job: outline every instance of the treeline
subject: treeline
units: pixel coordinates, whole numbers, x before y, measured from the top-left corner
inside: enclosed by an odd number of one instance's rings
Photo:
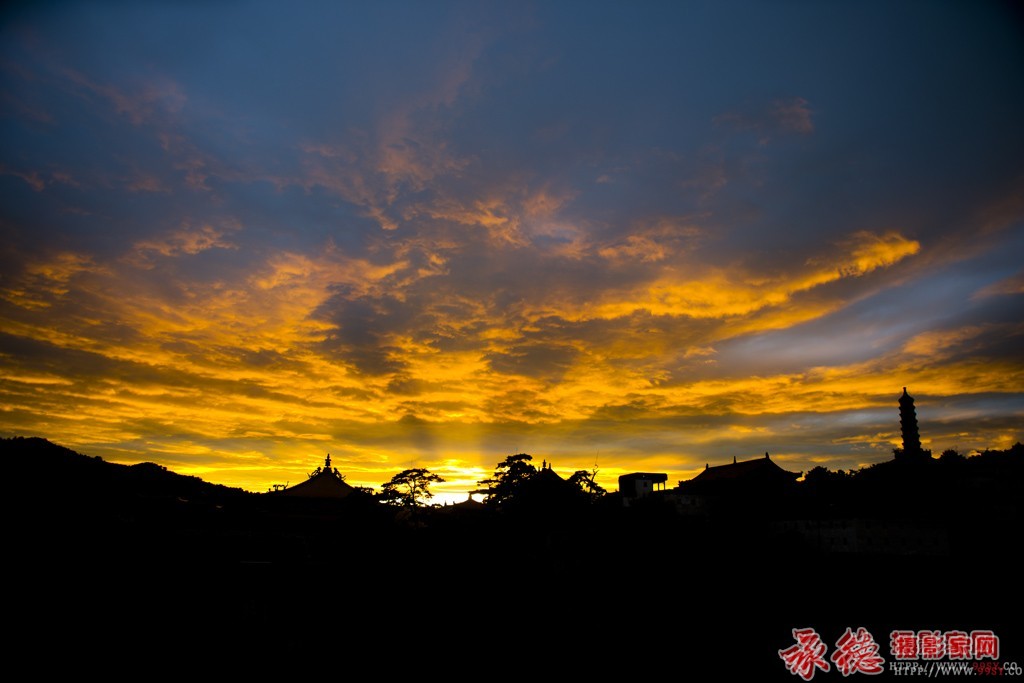
[[[946,496],[953,508],[957,499],[994,499],[1017,492],[1024,477],[1024,445],[1018,443],[1007,449],[986,449],[967,456],[951,448],[935,458],[926,450],[917,458],[904,458],[900,449],[894,449],[894,459],[855,470],[831,470],[823,466],[813,467],[790,491],[800,500],[826,500],[834,510],[860,499],[865,504],[887,499],[886,492],[900,492],[905,500],[915,501],[924,495],[933,498]],[[150,461],[128,466],[81,454],[41,438],[12,437],[0,439],[0,457],[10,480],[35,491],[31,494],[41,500],[62,498],[83,499],[114,504],[126,497],[173,497],[190,501],[224,502],[261,496],[242,489],[209,483],[195,476],[180,475]],[[484,495],[484,507],[507,511],[559,504],[569,507],[594,504],[619,495],[605,490],[596,480],[597,471],[578,470],[565,479],[544,463],[538,468],[532,455],[521,453],[508,456],[499,463],[491,476],[478,482],[476,493]],[[397,473],[378,490],[367,487],[355,487],[354,500],[364,503],[371,501],[398,508],[421,508],[431,506],[432,487],[445,479],[425,468],[413,468]]]
[[[1022,483],[1024,479],[1024,445],[1017,443],[1009,449],[986,449],[967,457],[953,449],[946,450],[937,459],[925,450],[920,457],[905,457],[897,449],[892,460],[849,471],[832,471],[819,466],[806,473],[798,489],[801,499],[814,504],[813,510],[826,510],[834,515],[871,514],[878,516],[911,515],[916,517],[931,516],[941,519],[978,516],[991,513],[1005,517],[1007,512],[1019,515],[1017,501],[1022,499]]]
[[[540,470],[534,465],[532,455],[520,453],[506,457],[497,465],[492,476],[477,483],[481,487],[477,492],[486,495],[486,504],[492,507],[508,509],[519,506],[556,502],[584,504],[594,502],[608,492],[596,482],[596,471],[577,470],[567,480],[558,475],[543,462]],[[424,468],[404,470],[384,484],[380,493],[363,489],[385,504],[406,507],[419,507],[427,504],[433,496],[429,486],[436,483],[443,483],[444,479]]]

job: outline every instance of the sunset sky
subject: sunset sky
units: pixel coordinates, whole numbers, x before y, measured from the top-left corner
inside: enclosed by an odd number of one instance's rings
[[[526,451],[563,474],[598,467],[598,481],[611,491],[625,471],[667,472],[671,486],[710,465],[771,455],[789,471],[854,468],[889,459],[900,442],[897,400],[905,386],[915,400],[925,449],[1007,448],[1024,436],[1024,18],[1006,2],[582,2],[237,2],[66,2],[6,4],[0,19],[0,436],[41,436],[80,452],[123,463],[155,461],[177,472],[255,491],[303,480],[327,455],[352,484],[377,487],[405,468],[425,467],[447,479],[440,500],[461,499],[507,455]]]

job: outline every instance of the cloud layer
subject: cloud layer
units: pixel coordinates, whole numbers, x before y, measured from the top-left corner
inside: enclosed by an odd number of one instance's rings
[[[899,442],[896,400],[906,385],[916,397],[926,448],[1005,447],[1022,438],[1024,414],[1020,253],[1024,253],[1024,94],[1024,45],[999,7],[937,2],[917,11],[870,5],[781,9],[754,2],[733,13],[718,3],[632,7],[622,3],[307,5],[286,12],[272,2],[131,7],[82,2],[7,11],[3,18],[0,299],[0,433],[39,435],[115,461],[156,460],[178,471],[256,490],[301,478],[328,452],[353,483],[376,486],[403,468],[427,466],[459,497],[508,453],[528,451],[566,471],[597,465],[608,489],[620,472],[657,469],[685,479],[705,464],[769,452],[792,470],[855,467],[885,459]],[[919,23],[926,10],[929,32],[898,30]]]

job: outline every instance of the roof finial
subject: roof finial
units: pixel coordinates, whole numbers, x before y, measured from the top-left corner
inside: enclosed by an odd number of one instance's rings
[[[769,454],[766,450],[765,457],[766,459],[770,459]]]
[[[736,461],[736,457],[734,454],[733,463],[734,464],[736,464],[737,460]]]

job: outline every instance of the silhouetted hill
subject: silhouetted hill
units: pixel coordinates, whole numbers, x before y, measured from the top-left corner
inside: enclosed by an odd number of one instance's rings
[[[100,493],[111,495],[171,496],[184,498],[227,499],[250,494],[244,490],[206,482],[197,477],[177,474],[160,465],[150,462],[128,465],[108,462],[97,456],[90,457],[38,437],[15,437],[0,439],[0,459],[9,481],[24,489],[30,487],[38,498],[60,496],[90,497]]]

